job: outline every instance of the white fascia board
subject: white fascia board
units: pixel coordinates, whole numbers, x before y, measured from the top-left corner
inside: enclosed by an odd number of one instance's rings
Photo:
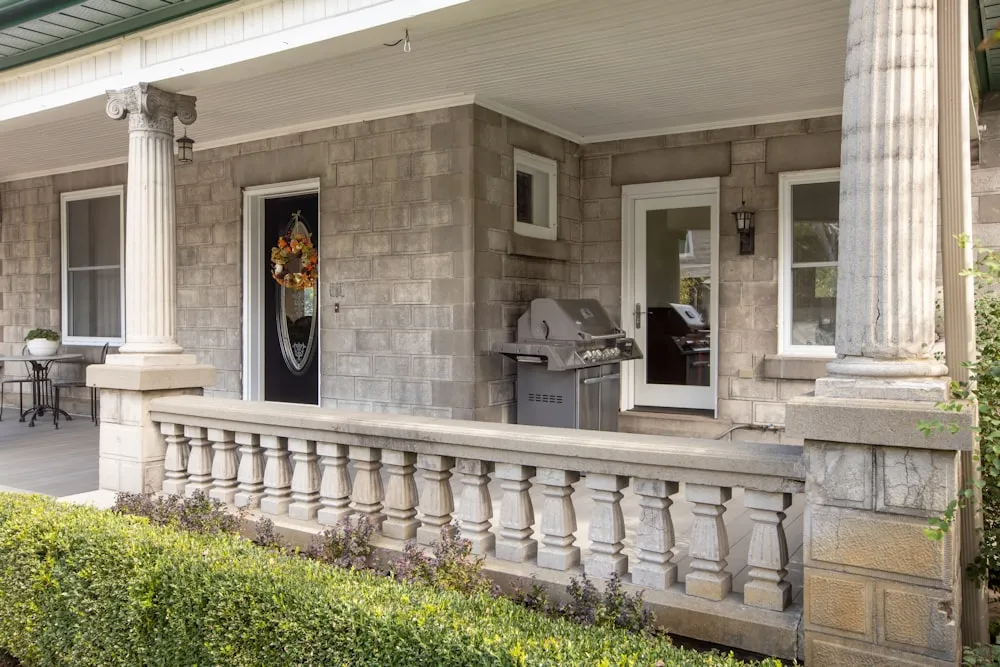
[[[40,92],[36,95],[4,104],[0,95],[0,122],[9,120],[104,96],[107,90],[123,88],[141,82],[155,83],[172,78],[219,68],[366,30],[466,3],[471,0],[390,0],[375,5],[288,28],[278,32],[249,39],[144,67],[144,46],[147,41],[200,24],[241,15],[251,3],[239,2],[206,13],[188,17],[126,37],[13,70],[0,77],[0,90],[7,84],[23,84]],[[109,52],[120,55],[121,65],[114,74],[69,86],[59,86],[54,83],[67,66],[76,67],[79,60],[86,69],[92,56]]]
[[[419,15],[466,3],[471,0],[392,0],[383,3],[298,26],[276,33],[247,40],[213,50],[176,59],[140,70],[140,80],[154,82],[235,64],[355,33],[415,17]]]

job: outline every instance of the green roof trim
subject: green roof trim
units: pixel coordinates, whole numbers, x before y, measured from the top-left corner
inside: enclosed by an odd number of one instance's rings
[[[58,13],[64,9],[81,3],[77,0],[0,0],[0,30],[16,27],[24,23],[42,18],[48,15]]]
[[[233,0],[0,0],[0,72],[110,40],[228,3]]]

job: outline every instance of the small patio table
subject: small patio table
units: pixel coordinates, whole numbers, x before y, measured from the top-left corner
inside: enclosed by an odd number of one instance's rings
[[[34,427],[36,418],[43,415],[48,410],[56,412],[56,407],[46,402],[48,392],[44,392],[44,387],[47,382],[51,365],[55,362],[75,361],[83,358],[83,354],[64,353],[66,354],[40,355],[13,355],[0,357],[0,362],[6,363],[21,362],[26,362],[31,365],[32,406],[21,413],[20,421],[25,421],[28,415],[32,415],[28,426]],[[57,410],[68,420],[72,420],[71,416],[63,410]],[[55,427],[58,428],[58,422],[54,420]]]

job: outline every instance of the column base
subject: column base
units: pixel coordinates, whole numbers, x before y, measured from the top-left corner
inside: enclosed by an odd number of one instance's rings
[[[830,375],[816,380],[815,395],[836,398],[941,402],[948,399],[950,382],[947,376],[947,366],[932,359],[908,360],[881,360],[858,357],[845,357],[830,362],[826,367]]]
[[[169,355],[180,354],[183,352],[183,348],[175,343],[159,342],[127,342],[118,350],[123,354],[160,354]]]
[[[99,489],[117,492],[148,493],[161,491],[164,478],[165,444],[157,426],[149,419],[149,406],[152,399],[179,394],[201,395],[204,387],[214,385],[216,374],[214,367],[197,364],[194,355],[110,355],[105,364],[89,366],[87,372],[87,385],[100,388]]]

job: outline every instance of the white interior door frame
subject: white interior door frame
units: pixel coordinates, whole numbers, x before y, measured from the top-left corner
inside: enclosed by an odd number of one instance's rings
[[[637,213],[641,204],[648,204],[652,200],[666,200],[697,195],[706,196],[711,199],[711,297],[710,316],[712,331],[710,352],[712,403],[717,417],[718,395],[718,347],[719,315],[718,311],[719,293],[719,214],[720,178],[708,178],[622,186],[622,265],[621,278],[622,288],[621,313],[622,327],[629,337],[636,338],[638,332],[634,323],[633,311],[636,301],[636,262],[635,249],[637,237],[637,225],[641,222]],[[632,410],[635,406],[637,373],[635,365],[643,361],[632,361],[621,364],[621,410]]]
[[[314,178],[298,181],[248,187],[243,190],[243,323],[242,385],[243,400],[263,400],[264,388],[264,293],[265,263],[261,261],[265,247],[264,230],[264,203],[267,199],[299,195],[313,194],[320,195],[320,178]],[[317,318],[321,318],[320,278],[316,284],[317,295]],[[320,359],[320,341],[317,339],[316,358]],[[320,230],[320,219],[314,222],[316,231]],[[321,322],[317,319],[317,336],[321,330]],[[318,383],[322,382],[322,373],[318,373]]]

